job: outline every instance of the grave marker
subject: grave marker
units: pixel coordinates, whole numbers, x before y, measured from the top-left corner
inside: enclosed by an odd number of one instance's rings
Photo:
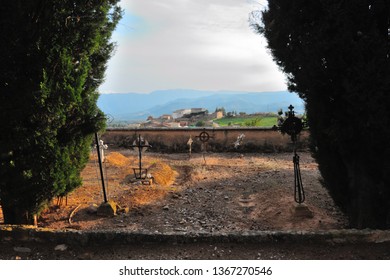
[[[143,169],[142,166],[142,153],[146,151],[147,149],[153,147],[148,143],[149,142],[140,135],[138,135],[138,136],[131,146],[129,147],[131,147],[138,150],[139,166],[138,168],[133,168],[133,171],[136,179],[146,179],[147,177],[147,169]]]
[[[274,126],[274,130],[279,130],[283,133],[285,133],[290,136],[293,143],[293,148],[294,154],[293,158],[294,170],[294,199],[297,203],[302,204],[305,200],[305,194],[302,181],[299,162],[300,158],[297,153],[297,149],[296,145],[297,141],[297,137],[302,130],[304,126],[304,124],[301,119],[295,116],[294,107],[291,105],[288,107],[289,111],[287,114],[287,118],[283,120],[279,120],[278,126]]]
[[[210,139],[215,137],[209,135],[209,134],[204,128],[203,130],[198,136],[194,137],[198,139],[202,142],[201,146],[203,157],[205,163],[206,165],[205,153],[207,149],[207,144]]]

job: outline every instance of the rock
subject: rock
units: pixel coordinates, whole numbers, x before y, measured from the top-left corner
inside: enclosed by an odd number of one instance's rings
[[[87,213],[90,214],[96,214],[98,209],[98,206],[95,204],[91,204],[86,210]]]
[[[15,247],[12,249],[16,252],[21,253],[31,253],[31,249],[26,247]]]
[[[97,215],[100,216],[108,217],[115,216],[117,211],[117,205],[116,203],[112,201],[107,201],[109,202],[103,203],[98,207],[97,211]]]
[[[167,205],[166,204],[163,208],[163,210],[169,211],[167,210],[169,210],[169,206]]]
[[[308,206],[303,204],[299,204],[293,208],[293,213],[296,218],[306,219],[310,219],[314,217],[314,213],[310,210]]]
[[[174,199],[178,199],[179,197],[179,195],[175,193],[173,194],[172,195],[173,200]]]
[[[56,251],[63,251],[67,250],[68,247],[66,246],[68,245],[62,244],[58,245],[53,249]]]

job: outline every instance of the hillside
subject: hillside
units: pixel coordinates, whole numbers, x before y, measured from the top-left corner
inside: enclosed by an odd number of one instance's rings
[[[98,105],[105,113],[113,116],[115,120],[131,121],[144,120],[149,116],[157,117],[164,114],[170,114],[177,109],[190,108],[205,108],[212,112],[218,107],[223,107],[228,111],[233,111],[250,113],[263,112],[276,112],[281,108],[287,108],[290,104],[294,105],[298,113],[304,112],[304,106],[303,102],[296,94],[285,91],[271,92],[251,92],[213,91],[179,90],[167,90],[165,91],[157,91],[147,94],[132,93],[116,94],[103,94],[99,96]]]

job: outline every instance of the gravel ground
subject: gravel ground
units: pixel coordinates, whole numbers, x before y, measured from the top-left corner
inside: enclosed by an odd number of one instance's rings
[[[272,230],[323,230],[347,228],[347,220],[334,204],[327,191],[320,184],[321,177],[316,164],[308,152],[300,153],[302,178],[306,194],[306,201],[301,206],[294,202],[294,178],[292,157],[290,153],[270,154],[240,154],[236,153],[206,154],[205,159],[199,154],[194,154],[190,160],[187,154],[158,154],[146,153],[143,158],[144,165],[153,176],[164,174],[161,170],[153,168],[158,163],[162,163],[174,172],[166,174],[161,184],[145,185],[133,180],[133,171],[131,167],[137,166],[137,156],[129,151],[120,150],[108,154],[105,169],[108,180],[108,199],[116,202],[125,211],[114,217],[103,218],[96,215],[96,208],[102,201],[102,189],[97,177],[96,161],[92,158],[82,174],[84,182],[83,186],[68,196],[68,205],[60,207],[53,206],[44,213],[39,221],[39,226],[55,229],[71,228],[80,230],[99,229],[124,229],[128,231],[175,232],[227,233],[240,231],[245,232]],[[72,216],[71,224],[68,220]]]
[[[73,246],[75,245],[58,246],[64,244],[48,243],[13,242],[0,244],[0,259],[6,260],[17,259],[22,259],[71,260],[110,260],[141,259],[154,259],[158,260],[173,259],[202,259],[206,260],[211,259],[229,259],[236,260],[243,259],[254,260],[258,259],[271,260],[341,260],[345,259],[352,260],[390,259],[390,244],[325,244],[311,243],[307,244],[289,243],[261,243],[257,244],[219,243],[210,244],[206,243],[178,244],[144,244],[89,246]]]
[[[174,177],[166,178],[167,184],[143,185],[132,180],[132,167],[137,166],[137,156],[132,152],[121,150],[115,152],[118,159],[123,159],[126,164],[122,165],[108,154],[105,169],[108,179],[108,191],[109,199],[114,200],[124,211],[112,217],[100,217],[96,215],[96,208],[102,201],[101,187],[97,178],[97,166],[93,155],[83,174],[84,185],[68,196],[68,204],[60,207],[53,205],[39,218],[38,227],[59,231],[69,229],[80,232],[98,230],[120,230],[130,232],[146,232],[160,234],[171,232],[183,234],[211,234],[248,233],[275,230],[280,231],[301,230],[321,231],[348,229],[346,218],[334,204],[328,193],[320,184],[321,177],[315,162],[307,152],[300,153],[302,178],[306,193],[306,202],[300,206],[295,203],[293,197],[293,170],[291,154],[206,154],[205,158],[200,154],[194,154],[190,160],[186,154],[158,154],[148,153],[144,155],[144,164],[152,170],[156,163],[164,163],[174,171]],[[130,244],[76,245],[70,242],[32,242],[31,238],[24,240],[12,238],[0,240],[0,259],[91,259],[95,260],[122,259],[320,259],[390,259],[390,242],[377,243],[373,242],[353,243],[313,242],[260,242],[256,243],[234,242],[202,242],[190,243],[142,242]]]

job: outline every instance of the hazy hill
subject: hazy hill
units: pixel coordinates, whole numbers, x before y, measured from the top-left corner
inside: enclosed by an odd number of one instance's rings
[[[99,96],[98,105],[105,113],[113,116],[115,120],[123,120],[127,121],[144,120],[150,115],[157,117],[163,114],[169,114],[178,109],[202,107],[207,109],[211,112],[215,111],[215,107],[223,107],[228,111],[233,111],[250,113],[261,112],[276,112],[281,108],[285,110],[291,103],[296,109],[296,111],[300,113],[304,111],[304,107],[303,102],[296,94],[285,91],[271,92],[253,92],[215,91],[177,90],[167,90],[165,91],[157,91],[147,94],[130,93],[118,94],[103,94]]]

